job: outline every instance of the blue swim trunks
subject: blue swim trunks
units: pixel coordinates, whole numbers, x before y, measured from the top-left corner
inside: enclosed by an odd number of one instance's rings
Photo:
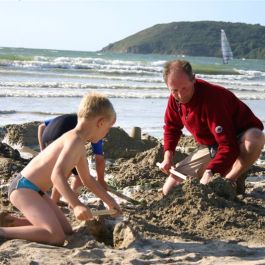
[[[42,191],[34,184],[26,178],[24,177],[20,174],[18,174],[14,180],[11,183],[8,190],[8,197],[9,199],[11,194],[14,190],[23,188],[25,189],[29,189],[33,190],[37,192],[38,192],[42,197],[45,193]]]

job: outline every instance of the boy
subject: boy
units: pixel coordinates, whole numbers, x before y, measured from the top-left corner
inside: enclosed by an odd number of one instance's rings
[[[40,149],[41,151],[51,143],[68,131],[72,130],[76,126],[77,122],[77,114],[64,114],[57,117],[53,119],[49,119],[40,124],[38,128],[38,138]],[[97,177],[98,181],[105,190],[107,190],[107,185],[104,179],[105,165],[105,161],[103,153],[103,141],[101,140],[96,143],[91,143],[92,149],[95,156]],[[75,168],[72,171],[72,175],[71,188],[77,193],[79,193],[79,189],[82,187],[82,183]],[[53,187],[51,197],[54,202],[58,203],[59,199],[60,199],[60,195],[57,190]]]
[[[44,193],[54,185],[59,192],[71,206],[77,219],[82,220],[87,220],[92,219],[92,215],[89,209],[79,201],[77,196],[67,183],[67,179],[70,175],[71,170],[76,167],[80,178],[83,184],[104,201],[110,208],[115,209],[119,212],[121,211],[118,205],[115,201],[98,183],[89,173],[86,156],[85,145],[86,141],[96,142],[103,138],[107,133],[116,120],[116,114],[110,101],[105,97],[99,94],[93,93],[85,96],[81,102],[78,112],[78,122],[76,127],[63,135],[38,154],[21,172],[13,181],[9,188],[9,196],[11,203],[26,217],[17,220],[13,217],[17,226],[0,228],[0,238],[12,239],[16,238],[43,243],[58,245],[63,245],[65,238],[65,234],[72,234],[72,228],[59,207]]]

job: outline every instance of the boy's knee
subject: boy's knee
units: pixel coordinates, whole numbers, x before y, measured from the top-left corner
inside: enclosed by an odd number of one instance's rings
[[[53,245],[62,246],[64,244],[65,238],[65,234],[63,233],[51,233],[51,235],[49,243]]]

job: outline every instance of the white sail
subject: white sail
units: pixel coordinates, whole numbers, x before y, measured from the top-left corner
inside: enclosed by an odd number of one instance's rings
[[[230,45],[228,41],[224,30],[222,28],[221,31],[221,47],[223,59],[223,63],[226,64],[228,63],[228,61],[233,59],[233,55]]]

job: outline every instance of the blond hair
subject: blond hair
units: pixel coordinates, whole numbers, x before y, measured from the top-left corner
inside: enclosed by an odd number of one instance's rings
[[[102,94],[94,92],[84,95],[78,109],[78,113],[77,113],[79,118],[93,118],[98,116],[102,116],[110,120],[115,117],[116,117],[116,113],[114,109],[112,104],[108,98]]]
[[[193,80],[194,76],[192,69],[192,68],[191,64],[187,61],[183,60],[174,60],[167,62],[164,66],[163,77],[165,82],[167,83],[167,79],[170,73],[174,71],[175,72],[180,71],[184,71],[182,72],[186,73],[190,80]]]

